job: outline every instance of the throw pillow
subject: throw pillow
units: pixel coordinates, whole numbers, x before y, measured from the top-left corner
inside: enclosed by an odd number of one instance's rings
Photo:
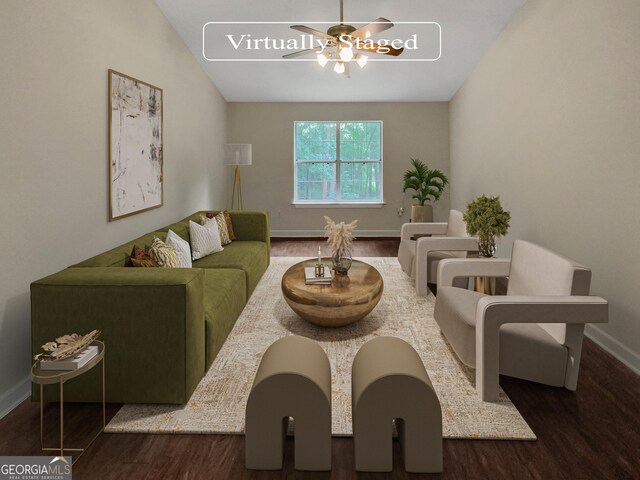
[[[226,209],[222,213],[224,214],[225,220],[227,224],[228,233],[229,233],[230,240],[236,240],[236,236],[234,232],[230,214]]]
[[[213,218],[218,223],[219,233],[220,231],[222,245],[229,245],[232,241],[230,238],[226,221],[223,213],[221,212]]]
[[[210,220],[203,225],[199,225],[193,221],[189,221],[189,228],[191,244],[192,260],[196,260],[212,253],[216,253],[223,250],[218,229],[217,222]]]
[[[201,225],[203,225],[208,221],[213,220],[217,222],[221,240],[222,246],[230,244],[232,240],[230,239],[225,218],[223,212],[221,212],[212,218],[201,215],[200,220]]]
[[[175,250],[177,258],[177,264],[178,268],[192,268],[191,249],[189,243],[171,230],[169,230],[166,237],[165,242],[166,244]]]
[[[231,241],[236,240],[236,236],[234,232],[231,217],[229,211],[225,210],[221,212],[225,215],[224,216],[227,226],[227,230]],[[207,213],[207,218],[212,218],[214,217],[214,213]]]
[[[178,265],[178,258],[175,250],[157,237],[155,237],[149,250],[149,255],[159,267],[166,268],[176,268]]]
[[[148,256],[144,250],[140,247],[138,245],[134,245],[130,257],[129,262],[129,266],[134,267],[155,267],[157,266],[154,260]]]

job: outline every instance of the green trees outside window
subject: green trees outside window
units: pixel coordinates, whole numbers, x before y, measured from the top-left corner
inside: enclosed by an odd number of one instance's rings
[[[294,123],[295,149],[295,200],[302,202],[330,202],[377,203],[382,201],[382,121],[334,122],[301,122]]]

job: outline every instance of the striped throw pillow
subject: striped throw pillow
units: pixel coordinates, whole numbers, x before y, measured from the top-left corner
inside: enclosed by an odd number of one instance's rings
[[[232,222],[230,214],[228,210],[221,211],[223,212],[226,223],[229,237],[231,241],[233,241],[237,239],[234,231]],[[214,218],[214,214],[212,213],[207,213],[206,216],[208,218]]]
[[[155,237],[149,250],[149,255],[159,267],[166,268],[178,268],[178,258],[175,250],[157,237]]]
[[[218,231],[220,235],[221,243],[223,246],[231,243],[232,241],[229,234],[225,217],[223,212],[221,212],[213,217],[201,215],[200,220],[201,225],[205,225],[207,221],[213,220],[217,223]]]
[[[236,240],[236,237],[234,232],[230,214],[227,210],[224,210],[223,212],[227,225],[228,232],[229,234],[230,240]]]

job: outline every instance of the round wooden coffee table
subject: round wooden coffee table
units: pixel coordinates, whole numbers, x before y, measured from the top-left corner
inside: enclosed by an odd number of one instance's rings
[[[317,259],[310,259],[294,265],[287,270],[283,276],[281,284],[283,294],[286,301],[293,311],[306,320],[314,324],[325,327],[339,327],[353,323],[363,318],[375,308],[383,294],[383,281],[379,272],[372,266],[364,262],[354,260],[347,277],[335,276],[331,285],[305,285],[304,268],[315,266]],[[322,259],[326,269],[331,265],[331,259]]]

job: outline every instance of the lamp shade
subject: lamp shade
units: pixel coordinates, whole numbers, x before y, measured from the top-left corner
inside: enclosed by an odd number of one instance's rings
[[[225,165],[252,165],[252,144],[224,144],[224,159]]]

